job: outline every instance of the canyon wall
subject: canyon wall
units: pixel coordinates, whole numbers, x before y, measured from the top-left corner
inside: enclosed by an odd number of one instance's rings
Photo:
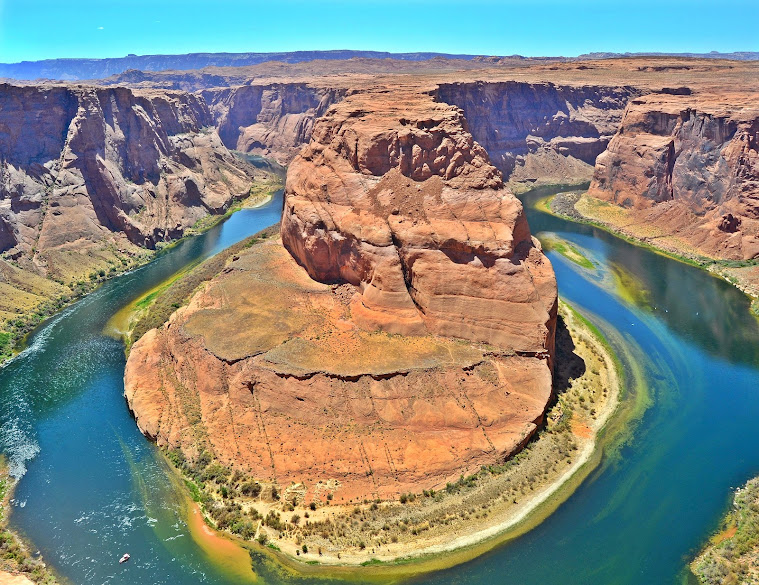
[[[23,87],[1,85],[0,96],[0,251],[15,259],[40,253],[40,264],[46,251],[128,242],[150,248],[160,241],[179,237],[189,227],[209,213],[222,213],[234,198],[246,195],[258,171],[230,153],[212,127],[213,117],[201,98],[192,94],[161,91],[135,91],[125,88],[57,87]]]
[[[343,98],[347,90],[327,87],[314,87],[304,83],[252,85],[220,89],[204,90],[199,93],[208,105],[222,141],[228,148],[273,158],[282,164],[288,163],[295,155],[302,145],[309,141],[315,120],[323,114],[329,106]]]
[[[614,203],[626,209],[634,222],[655,227],[668,236],[675,236],[693,247],[696,252],[718,258],[744,260],[759,256],[759,110],[754,95],[681,95],[653,94],[634,99],[630,102],[618,131],[603,154],[598,158],[589,194],[596,198]]]
[[[531,183],[535,182],[580,183],[590,179],[597,156],[604,150],[619,126],[625,107],[630,98],[640,94],[640,90],[630,86],[600,86],[594,85],[568,86],[551,83],[505,82],[465,82],[441,84],[435,95],[439,101],[455,105],[463,109],[471,133],[489,154],[493,162],[509,181]]]

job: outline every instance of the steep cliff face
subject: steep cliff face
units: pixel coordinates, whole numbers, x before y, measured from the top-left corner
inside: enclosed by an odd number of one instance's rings
[[[247,193],[257,171],[231,154],[211,128],[213,120],[203,100],[191,94],[168,92],[138,92],[123,88],[53,87],[20,87],[0,85],[0,250],[16,258],[36,254],[44,265],[44,253],[68,247],[83,247],[125,240],[141,246],[153,247],[157,241],[181,236],[184,230],[209,213],[221,213],[234,198]]]
[[[468,134],[460,109],[434,102],[431,96],[416,91],[399,89],[356,93],[334,106],[317,122],[311,142],[289,166],[281,234],[285,246],[316,281],[346,282],[360,288],[352,302],[352,314],[367,328],[405,334],[431,333],[490,343],[502,348],[531,353],[548,352],[552,346],[556,303],[556,286],[552,268],[531,235],[520,203],[504,186],[499,172],[492,166],[484,149]]]
[[[354,91],[316,122],[310,142],[289,166],[281,231],[282,243],[271,241],[241,253],[162,328],[148,332],[132,348],[125,374],[125,394],[141,430],[162,445],[178,447],[191,457],[206,450],[225,464],[281,486],[302,485],[308,499],[322,500],[329,492],[340,503],[439,487],[484,465],[499,462],[522,448],[539,426],[552,395],[550,360],[554,349],[557,292],[553,269],[529,231],[521,204],[504,185],[500,174],[466,129],[462,112],[416,87]]]
[[[345,93],[344,89],[312,87],[302,83],[253,85],[217,90],[207,90],[200,93],[211,109],[221,140],[228,148],[275,158],[280,164],[285,164],[293,158],[302,145],[310,140],[315,119],[321,116],[329,106],[341,99]]]
[[[747,259],[759,256],[759,109],[751,96],[669,95],[657,94],[634,99],[628,107],[621,125],[606,151],[598,158],[589,195],[625,207],[636,221],[648,223],[691,244],[698,252],[720,258]]]
[[[507,82],[466,82],[440,84],[436,99],[462,108],[473,136],[487,151],[494,163],[508,180],[518,182],[581,182],[590,179],[596,157],[604,150],[617,129],[629,98],[640,94],[640,90],[624,86],[564,86],[551,83]]]
[[[349,299],[354,292],[350,286],[329,286],[313,281],[276,240],[255,246],[242,253],[161,328],[147,332],[132,348],[125,372],[125,394],[141,430],[162,445],[183,450],[191,458],[204,451],[226,465],[285,488],[294,484],[302,485],[307,498],[327,503],[326,494],[334,494],[336,504],[376,497],[393,499],[405,492],[444,487],[446,483],[498,461],[519,450],[539,426],[551,395],[551,375],[545,359],[509,355],[493,348],[432,336],[403,336],[363,330],[354,320]]]

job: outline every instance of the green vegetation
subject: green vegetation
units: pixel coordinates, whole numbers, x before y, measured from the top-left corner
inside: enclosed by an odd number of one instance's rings
[[[217,462],[213,462],[213,457],[206,451],[201,452],[194,460],[187,459],[181,450],[173,449],[165,452],[168,459],[183,475],[185,485],[194,501],[200,504],[201,508],[217,529],[226,530],[246,540],[252,540],[256,533],[256,525],[260,519],[267,526],[278,527],[282,524],[279,514],[271,514],[263,519],[254,506],[245,508],[232,498],[241,496],[246,488],[249,494],[257,491],[249,489],[251,485],[259,485],[258,494],[260,493],[260,485],[238,471],[234,472]],[[264,533],[262,545],[266,543],[266,537]],[[263,538],[259,534],[259,541]]]
[[[546,251],[555,251],[574,263],[584,268],[592,270],[596,268],[592,261],[585,256],[575,245],[552,234],[542,239]]]
[[[556,194],[554,196],[542,199],[536,208],[542,211],[573,222],[582,224],[591,225],[627,242],[646,249],[652,252],[689,265],[707,269],[711,264],[721,264],[721,262],[701,256],[687,256],[678,254],[655,246],[641,239],[627,235],[602,222],[590,219],[586,217],[573,217],[557,211],[553,205]]]
[[[15,534],[8,530],[6,509],[11,496],[14,480],[9,476],[5,461],[0,458],[0,571],[17,574],[22,574],[35,583],[42,585],[54,585],[58,582],[55,577],[40,558],[34,558]]]
[[[754,583],[752,567],[759,551],[759,477],[747,482],[745,487],[736,492],[732,508],[723,520],[719,532],[712,537],[708,546],[691,565],[692,570],[701,583],[709,585],[728,585],[742,583]]]
[[[650,295],[644,284],[637,277],[627,270],[620,263],[610,262],[609,265],[610,273],[614,282],[615,289],[619,297],[634,305],[644,309],[651,309]]]

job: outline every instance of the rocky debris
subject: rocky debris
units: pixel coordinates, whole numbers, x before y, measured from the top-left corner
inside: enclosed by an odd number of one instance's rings
[[[316,281],[331,283],[346,282],[358,287],[351,305],[352,317],[365,328],[409,335],[430,333],[489,343],[501,348],[543,356],[552,352],[556,305],[556,287],[553,270],[529,230],[520,202],[504,186],[499,172],[492,166],[484,149],[467,132],[461,109],[436,102],[425,93],[401,88],[354,93],[332,108],[315,125],[312,141],[289,166],[282,229],[283,244]]]
[[[617,133],[604,153],[598,157],[589,195],[627,207],[638,222],[653,225],[690,243],[702,254],[718,258],[743,260],[757,257],[759,253],[759,114],[755,93],[736,94],[650,95],[631,100]]]
[[[741,224],[741,220],[737,218],[730,213],[723,215],[719,222],[718,227],[720,230],[728,233],[732,233],[736,232]]]
[[[580,198],[582,193],[578,191],[566,192],[558,193],[552,198],[550,203],[551,211],[557,214],[562,215],[577,220],[582,220],[583,216],[579,213],[575,207],[575,205]]]

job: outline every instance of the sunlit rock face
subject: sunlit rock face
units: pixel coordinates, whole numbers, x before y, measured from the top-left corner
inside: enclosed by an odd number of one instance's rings
[[[211,127],[211,114],[201,97],[181,92],[131,90],[126,88],[54,87],[21,87],[0,84],[0,248],[17,255],[69,246],[115,241],[123,237],[135,244],[152,248],[157,241],[178,237],[204,215],[223,212],[235,197],[246,195],[255,176],[255,169],[231,154]]]
[[[631,100],[620,127],[606,151],[598,157],[589,193],[593,196],[625,207],[638,219],[660,229],[662,233],[680,238],[702,253],[721,258],[750,259],[759,256],[759,109],[754,95],[737,93],[733,95],[700,93],[683,95],[655,94]]]
[[[552,351],[556,303],[556,286],[553,270],[530,233],[520,202],[510,193],[482,147],[472,139],[460,109],[436,102],[427,93],[399,90],[356,93],[330,109],[316,124],[311,142],[289,166],[281,236],[286,247],[315,280],[323,282],[347,282],[359,288],[352,302],[352,315],[363,327],[404,334],[431,333],[493,344],[499,348],[534,354]]]

